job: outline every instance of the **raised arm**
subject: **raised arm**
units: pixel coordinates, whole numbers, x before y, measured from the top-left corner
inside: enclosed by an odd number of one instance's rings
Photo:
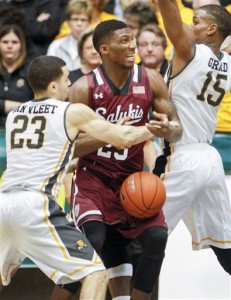
[[[185,64],[191,60],[194,54],[195,48],[194,40],[193,39],[192,30],[185,24],[182,21],[179,9],[176,0],[158,0],[159,4],[160,11],[162,16],[165,28],[167,35],[174,47],[174,59],[177,59],[178,69],[180,70]]]
[[[163,138],[170,142],[175,142],[181,139],[182,134],[183,130],[181,122],[178,115],[174,104],[169,98],[167,88],[162,76],[156,70],[147,69],[150,85],[152,89],[154,96],[153,102],[154,106],[153,108],[154,112],[154,121],[150,121],[148,127],[152,132],[156,136]],[[158,127],[153,127],[155,125]]]

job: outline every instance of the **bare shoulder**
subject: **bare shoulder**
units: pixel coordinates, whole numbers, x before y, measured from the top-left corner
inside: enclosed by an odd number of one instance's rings
[[[145,68],[147,72],[149,79],[149,81],[157,80],[161,82],[163,82],[164,81],[162,76],[157,70],[148,68]]]
[[[73,84],[70,89],[69,94],[69,101],[72,103],[83,103],[87,105],[88,105],[89,92],[88,85],[88,81],[86,76],[83,76],[74,83]]]
[[[157,70],[146,68],[146,69],[148,76],[150,85],[153,92],[156,97],[167,98],[168,98],[168,92],[167,87],[162,76]]]

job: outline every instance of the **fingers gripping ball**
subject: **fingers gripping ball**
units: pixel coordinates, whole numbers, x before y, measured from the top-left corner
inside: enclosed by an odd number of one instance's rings
[[[121,204],[125,211],[129,214],[137,218],[148,218],[153,216],[158,213],[163,206],[165,202],[166,196],[166,192],[165,187],[161,179],[157,176],[152,173],[141,171],[142,172],[137,172],[130,175],[125,179],[121,187],[120,194],[120,198]]]

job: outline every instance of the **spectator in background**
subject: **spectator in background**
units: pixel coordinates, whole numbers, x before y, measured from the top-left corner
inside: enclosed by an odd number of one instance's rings
[[[140,29],[145,25],[150,23],[154,24],[158,24],[158,20],[156,14],[155,7],[148,2],[146,2],[141,0],[137,0],[128,5],[124,10],[124,18],[125,22],[131,30],[135,38],[137,35]]]
[[[17,8],[23,15],[25,19],[26,25],[26,35],[30,41],[31,44],[30,47],[33,47],[33,57],[39,55],[46,54],[49,44],[53,41],[54,37],[58,34],[60,26],[62,21],[61,19],[60,0],[48,0],[44,1],[38,0],[11,0],[10,4]]]
[[[65,61],[69,70],[70,71],[78,69],[80,66],[80,59],[77,46],[79,37],[85,28],[89,26],[91,19],[92,11],[92,7],[89,1],[81,0],[69,0],[66,10],[67,18],[67,23],[70,29],[71,29],[71,33],[59,39],[53,41],[48,48],[47,55],[51,55],[59,57]]]
[[[129,5],[124,9],[124,18],[125,22],[128,26],[132,32],[135,38],[136,38],[139,31],[143,26],[149,24],[149,23],[154,24],[158,24],[158,20],[153,6],[151,3],[140,0],[136,0]],[[136,64],[140,63],[140,58],[138,54],[136,48],[135,62]]]
[[[33,93],[27,81],[26,75],[28,63],[27,56],[26,46],[26,42],[24,34],[21,28],[16,25],[6,25],[0,28],[0,126],[4,127],[7,114],[13,109],[17,107],[21,103],[29,100],[33,98]]]
[[[91,21],[90,25],[94,28],[95,28],[97,24],[103,21],[113,19],[117,19],[115,15],[109,13],[104,10],[108,2],[108,0],[88,0],[92,5],[93,11],[92,9]],[[56,39],[60,38],[68,34],[70,34],[71,31],[69,26],[68,26],[67,22],[64,22],[61,27],[60,30],[59,34],[56,37]]]
[[[89,27],[88,26],[82,33],[79,39],[78,44],[78,53],[81,61],[81,65],[79,69],[70,72],[69,77],[69,78],[72,84],[73,83],[77,80],[84,75],[88,73],[101,64],[101,59],[98,53],[94,47],[93,44],[92,38],[94,30],[93,28]]]
[[[137,36],[137,46],[139,57],[140,55],[141,62],[145,67],[158,70],[163,77],[168,67],[168,61],[165,57],[165,51],[167,44],[167,40],[166,36],[159,26],[153,24],[149,24],[141,28]]]

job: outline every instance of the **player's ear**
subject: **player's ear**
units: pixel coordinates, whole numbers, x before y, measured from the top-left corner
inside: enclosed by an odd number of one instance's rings
[[[48,90],[53,94],[55,94],[57,90],[57,83],[54,81],[52,81],[48,86]]]
[[[218,29],[218,25],[214,23],[212,24],[210,24],[208,28],[207,35],[213,35]]]
[[[99,50],[101,54],[107,54],[109,52],[108,48],[106,44],[103,44],[101,45]]]

